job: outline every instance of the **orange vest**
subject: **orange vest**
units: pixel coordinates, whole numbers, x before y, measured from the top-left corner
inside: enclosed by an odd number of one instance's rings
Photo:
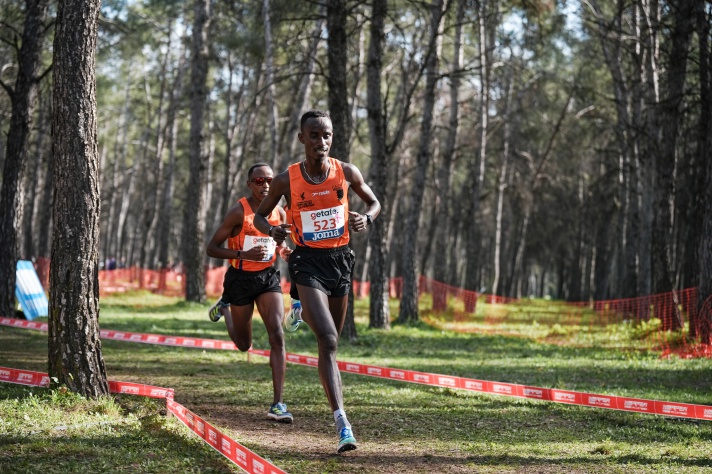
[[[291,198],[290,207],[287,211],[287,220],[292,226],[292,239],[296,245],[314,248],[334,248],[347,245],[349,241],[348,216],[348,184],[345,178],[341,161],[329,157],[330,167],[328,175],[324,182],[317,185],[312,184],[304,179],[301,172],[302,162],[296,163],[289,166],[289,171]]]
[[[229,262],[235,269],[246,271],[258,271],[263,270],[271,266],[276,259],[275,242],[272,238],[258,231],[254,225],[254,213],[246,197],[244,197],[239,200],[242,205],[244,212],[242,227],[239,234],[228,239],[228,248],[235,250],[245,251],[259,245],[266,246],[273,251],[267,255],[267,259],[263,261],[257,261],[238,259],[230,259]],[[277,208],[275,207],[267,219],[270,224],[275,226],[281,224],[280,216]]]

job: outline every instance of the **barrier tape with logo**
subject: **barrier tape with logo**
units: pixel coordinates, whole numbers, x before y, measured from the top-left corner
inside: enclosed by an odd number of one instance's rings
[[[174,389],[159,387],[129,382],[115,381],[109,381],[110,393],[127,394],[148,397],[165,399],[167,411],[176,416],[183,424],[200,437],[209,445],[242,469],[251,474],[286,474],[282,470],[240,444],[218,430],[212,425],[182,405],[174,401]],[[49,387],[50,378],[48,374],[39,372],[4,367],[0,367],[0,382],[42,387]]]
[[[518,384],[491,381],[444,375],[355,363],[338,361],[339,369],[345,372],[425,385],[466,390],[490,394],[548,401],[559,403],[632,412],[712,421],[712,406],[644,399],[538,387]],[[231,342],[210,339],[190,338],[101,330],[101,336],[108,339],[164,345],[210,349],[237,350]],[[41,330],[47,330],[47,324],[10,318],[0,318],[0,325]],[[318,357],[287,353],[287,362],[314,367],[318,365]],[[250,353],[268,357],[270,350],[250,349]]]

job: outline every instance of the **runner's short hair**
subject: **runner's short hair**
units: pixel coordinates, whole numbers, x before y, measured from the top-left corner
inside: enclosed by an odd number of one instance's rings
[[[330,116],[328,112],[323,110],[317,109],[311,109],[303,114],[301,118],[300,124],[300,128],[303,129],[304,125],[308,119],[315,118],[326,118],[330,120]]]
[[[254,164],[250,167],[247,173],[247,176],[248,180],[251,179],[252,174],[254,170],[260,167],[266,167],[270,168],[270,165],[266,163],[262,162]]]

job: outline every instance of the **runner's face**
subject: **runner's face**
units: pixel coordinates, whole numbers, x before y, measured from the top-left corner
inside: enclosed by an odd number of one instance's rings
[[[304,144],[305,153],[308,158],[312,158],[320,161],[328,157],[333,137],[332,123],[330,119],[323,117],[311,118],[306,121],[302,130],[299,135],[300,142]]]
[[[271,168],[266,166],[262,166],[254,169],[248,182],[248,186],[252,193],[252,196],[260,203],[268,194],[270,186],[269,180],[273,179],[273,172]],[[258,184],[254,181],[261,182],[263,184]]]

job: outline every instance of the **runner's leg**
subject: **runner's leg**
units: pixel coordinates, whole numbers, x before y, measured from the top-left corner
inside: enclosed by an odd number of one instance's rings
[[[342,383],[336,360],[336,353],[338,345],[339,330],[343,325],[343,316],[334,318],[330,311],[332,307],[336,308],[345,307],[347,296],[339,298],[330,298],[324,293],[317,289],[297,284],[299,294],[303,309],[302,317],[316,335],[318,346],[318,368],[320,379],[332,411],[343,408]],[[335,324],[336,320],[340,325],[339,329]],[[338,300],[345,300],[340,304]]]
[[[248,351],[252,344],[252,316],[254,309],[254,303],[240,306],[231,305],[230,310],[230,317],[226,317],[225,320],[228,332],[232,340],[240,351],[244,352]]]
[[[273,403],[277,403],[282,402],[283,390],[285,378],[286,366],[286,359],[285,340],[282,325],[282,321],[284,314],[284,301],[282,293],[276,292],[267,292],[260,295],[256,298],[257,309],[263,320],[268,333],[270,346],[270,364],[272,372],[274,395]]]

